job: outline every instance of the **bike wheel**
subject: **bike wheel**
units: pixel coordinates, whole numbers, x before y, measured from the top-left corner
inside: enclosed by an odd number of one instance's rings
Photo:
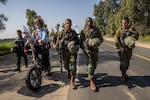
[[[26,83],[27,87],[31,90],[38,90],[36,89],[40,88],[42,81],[42,77],[41,72],[38,68],[34,67],[30,69],[25,80],[26,80]]]

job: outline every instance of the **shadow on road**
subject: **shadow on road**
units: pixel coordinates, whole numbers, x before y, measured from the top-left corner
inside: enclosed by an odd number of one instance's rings
[[[38,98],[50,93],[54,92],[61,87],[59,86],[61,85],[55,84],[48,84],[50,85],[41,86],[41,88],[36,91],[32,91],[30,90],[25,86],[23,86],[16,92],[22,95],[34,97],[37,97]]]
[[[126,82],[122,82],[120,79],[120,77],[116,76],[107,76],[107,75],[103,77],[99,77],[98,75],[98,78],[96,82],[97,83],[100,85],[96,85],[100,88],[107,87],[112,87],[121,85],[125,85],[130,89],[131,89],[138,86],[139,87],[144,88],[145,87],[149,87],[150,85],[150,76],[130,76],[128,80]]]
[[[88,87],[89,85],[88,75],[86,74],[80,74],[82,73],[78,74],[79,79],[78,77],[80,83],[79,87],[84,88]],[[95,76],[96,80],[97,78],[96,85],[99,85],[99,81],[102,80],[98,77],[103,77],[108,74],[104,73],[98,73],[100,74],[96,74]]]
[[[64,72],[60,73],[60,71],[56,71],[53,73],[53,77],[52,80],[57,81],[62,81],[62,82],[66,84],[64,85],[68,84],[69,80],[68,79],[67,72]]]
[[[116,76],[110,76],[105,73],[99,73],[95,75],[96,80],[95,81],[96,85],[98,89],[98,92],[100,88],[109,87],[113,87],[122,85],[126,85],[129,89],[133,89],[133,88],[138,86],[139,87],[143,88],[145,87],[149,87],[150,85],[150,76],[131,76],[128,78],[130,79],[125,82],[121,82],[120,77]],[[87,74],[79,74],[79,79],[80,83],[79,87],[84,88],[85,88],[89,86],[89,82],[87,78],[88,77]]]
[[[117,52],[109,51],[100,51],[98,57],[99,60],[98,63],[105,63],[111,61],[119,61],[119,58]],[[81,66],[87,63],[86,60],[86,55],[83,53],[79,53],[78,55],[79,59],[78,66]]]
[[[22,84],[24,83],[20,80],[23,80],[25,78],[22,76],[18,73],[13,72],[15,73],[10,73],[5,75],[1,75],[0,78],[0,93],[4,93],[8,91],[10,91],[8,92],[16,90],[17,87],[21,84]],[[4,72],[3,74],[5,74]]]
[[[13,72],[16,70],[14,69],[3,69],[5,70],[1,70],[0,73],[7,73],[12,71]]]

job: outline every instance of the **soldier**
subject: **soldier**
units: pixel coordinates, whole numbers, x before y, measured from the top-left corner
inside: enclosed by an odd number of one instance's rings
[[[122,27],[120,28],[116,31],[115,40],[115,44],[118,51],[119,56],[120,60],[120,69],[122,73],[121,81],[125,81],[129,78],[128,77],[127,73],[126,73],[129,66],[131,57],[132,55],[132,51],[135,47],[135,40],[138,40],[139,35],[137,31],[134,28],[130,28],[129,25],[129,19],[126,17],[122,19]]]
[[[88,77],[90,81],[90,87],[92,91],[96,91],[96,86],[94,82],[94,73],[97,66],[98,56],[99,49],[98,48],[103,41],[103,38],[98,28],[93,25],[93,21],[91,17],[89,17],[86,19],[86,23],[84,29],[81,31],[80,36],[81,47],[83,51],[86,55],[88,68]]]
[[[75,89],[76,88],[75,83],[76,67],[77,52],[79,48],[79,40],[77,36],[77,33],[73,30],[71,29],[72,23],[71,19],[66,19],[64,25],[64,29],[59,33],[57,38],[56,49],[61,48],[62,50],[62,55],[64,66],[64,67],[67,71],[68,73],[68,77],[70,80],[70,85],[72,89]]]

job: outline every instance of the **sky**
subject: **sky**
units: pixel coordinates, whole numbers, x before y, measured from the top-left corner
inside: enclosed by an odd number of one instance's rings
[[[4,4],[0,3],[0,14],[4,14],[8,17],[8,21],[4,24],[6,24],[6,30],[0,32],[0,39],[11,38],[17,37],[16,36],[16,30],[19,29],[23,30],[23,25],[27,26],[26,23],[27,23],[26,14],[26,9],[36,10],[34,11],[43,18],[45,23],[48,25],[48,29],[51,30],[51,28],[54,28],[55,30],[55,26],[57,23],[61,24],[66,20],[64,19],[69,18],[71,19],[73,24],[76,24],[79,28],[80,31],[84,26],[86,17],[90,17],[94,18],[93,13],[94,8],[93,7],[94,4],[98,4],[99,0],[8,0],[6,5],[2,5]]]

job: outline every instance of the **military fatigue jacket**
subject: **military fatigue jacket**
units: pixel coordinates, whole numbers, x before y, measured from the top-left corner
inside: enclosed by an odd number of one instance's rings
[[[122,28],[120,28],[116,31],[115,38],[115,44],[117,49],[119,49],[121,47],[125,48],[124,44],[122,43],[123,39],[127,37],[127,36],[131,36],[137,40],[138,40],[139,36],[138,32],[133,28],[131,28],[125,29],[121,27]]]
[[[71,29],[70,31],[62,30],[58,35],[56,44],[57,48],[58,46],[65,49],[67,48],[67,44],[71,41],[75,41],[75,44],[78,45],[79,45],[79,40],[77,34],[74,30]]]
[[[96,38],[101,39],[99,40],[103,42],[103,38],[101,34],[101,33],[98,28],[93,26],[92,28],[85,27],[81,32],[80,34],[80,38],[81,48],[84,48],[84,42],[86,46],[88,46],[88,42],[90,38],[93,39],[91,38]]]

